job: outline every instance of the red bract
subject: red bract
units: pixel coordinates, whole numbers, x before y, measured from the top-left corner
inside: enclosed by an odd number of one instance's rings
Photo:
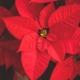
[[[16,0],[15,4],[16,2],[16,6],[20,15],[24,17],[35,18],[37,18],[38,17],[41,10],[45,5],[41,3],[30,3],[30,0]]]
[[[52,73],[50,80],[69,80],[67,79],[71,80],[70,77],[71,77],[73,72],[73,67],[74,69],[73,65],[71,65],[73,63],[71,62],[72,60],[71,56],[69,59],[68,57],[68,59],[64,61],[64,64],[58,63],[57,64]],[[67,64],[65,64],[66,62]],[[68,63],[71,63],[71,64],[70,64]]]
[[[74,78],[78,75],[80,75],[80,54],[76,55],[78,54],[74,55],[68,58],[64,61],[64,64],[62,64],[58,63],[54,69],[51,76],[50,80],[74,80]],[[79,56],[78,57],[78,55],[79,55]]]
[[[63,64],[58,63],[54,69],[51,76],[50,80],[74,80],[74,78],[78,75],[80,75],[80,68],[79,70],[80,66],[80,41],[78,40],[73,39],[73,40],[66,41],[68,40],[62,42],[65,43],[65,54],[66,52],[65,61],[64,59]],[[75,55],[72,55],[73,54]]]
[[[1,6],[0,7],[0,17],[8,17],[13,15],[5,8]],[[0,21],[0,37],[3,32],[5,28],[5,25],[3,21],[2,20],[1,18]]]
[[[58,1],[56,0],[33,0],[29,1],[32,2],[43,3],[51,2]]]
[[[7,28],[13,36],[14,36],[18,39],[22,40],[21,44],[18,51],[21,51],[22,53],[22,54],[21,58],[24,69],[26,73],[29,77],[31,80],[35,80],[44,72],[48,65],[48,61],[49,62],[51,58],[59,62],[64,59],[64,55],[65,53],[63,44],[64,43],[60,42],[66,39],[70,39],[75,31],[78,29],[79,29],[78,24],[80,20],[80,6],[76,4],[73,5],[63,6],[59,8],[54,12],[54,10],[53,3],[51,3],[45,7],[40,13],[39,23],[36,19],[36,21],[30,18],[21,17],[17,17],[5,18],[3,19],[5,23]]]
[[[20,56],[21,54],[20,53],[16,54],[15,54],[19,46],[20,42],[19,40],[11,40],[13,41],[10,40],[8,41],[3,41],[5,42],[0,41],[0,66],[1,66],[5,64],[6,65],[6,69],[7,69],[12,65],[14,68],[15,69],[23,75],[24,75],[24,71],[21,64]]]

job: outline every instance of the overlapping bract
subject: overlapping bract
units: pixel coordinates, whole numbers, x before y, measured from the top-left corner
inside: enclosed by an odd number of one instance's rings
[[[13,15],[8,11],[8,10],[1,6],[0,7],[0,17],[8,17]],[[0,20],[0,36],[1,36],[5,28],[5,25],[3,21],[2,20],[1,18]]]

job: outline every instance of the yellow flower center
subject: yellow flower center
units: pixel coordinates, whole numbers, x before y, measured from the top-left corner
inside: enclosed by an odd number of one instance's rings
[[[47,34],[47,30],[41,30],[40,35],[42,37],[46,37],[48,33]]]
[[[41,37],[46,38],[46,37],[49,32],[49,28],[46,28],[42,30],[37,31],[39,32],[38,33]]]
[[[80,61],[80,59],[77,53],[76,56],[75,54],[73,58],[74,60],[75,61]]]

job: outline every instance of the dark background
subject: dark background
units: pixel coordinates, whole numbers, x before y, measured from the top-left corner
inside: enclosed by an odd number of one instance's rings
[[[5,69],[5,65],[1,66],[0,67],[0,80],[13,80],[14,73],[13,68],[12,66],[7,69],[6,71]],[[47,69],[44,73],[38,80],[49,80],[51,73],[54,68],[56,64],[50,61],[49,65]],[[14,0],[0,0],[0,5],[6,7],[4,8],[10,9],[11,5],[12,6],[14,2]],[[54,4],[56,8],[56,10],[59,6],[64,5],[65,5],[65,1],[63,0],[58,0],[58,1],[54,3]],[[76,80],[80,80],[79,76],[78,76],[74,79]],[[5,33],[5,32],[4,31],[4,33]]]

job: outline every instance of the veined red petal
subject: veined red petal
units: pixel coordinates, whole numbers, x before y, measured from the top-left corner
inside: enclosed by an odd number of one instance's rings
[[[31,80],[37,80],[37,78],[39,78],[43,73],[46,69],[48,65],[50,58],[50,57],[46,52],[42,53],[41,54],[38,50],[38,52],[35,51],[31,52],[26,52],[28,51],[24,52],[26,51],[22,52],[22,54],[21,58],[24,69],[26,73],[30,79]]]
[[[50,16],[50,18],[49,18],[49,22],[48,22],[49,26],[53,26],[54,24],[57,24],[57,23],[62,23],[62,22],[65,22],[66,24],[68,24],[68,27],[69,25],[72,25],[72,27],[75,27],[75,25],[73,25],[73,24],[77,24],[76,26],[78,25],[77,23],[79,23],[80,20],[80,18],[79,19],[80,15],[79,14],[80,14],[80,6],[76,4],[73,4],[73,5],[67,5],[67,6],[63,6],[59,8]],[[74,23],[73,22],[74,22]],[[73,24],[72,24],[73,23]]]
[[[17,17],[4,18],[3,19],[7,28],[12,35],[18,39],[22,39],[23,36],[30,33],[35,32],[37,32],[39,28],[39,26],[37,22],[32,19],[27,18],[23,17],[15,16]]]
[[[71,38],[74,33],[78,28],[79,30],[80,17],[79,13],[80,15],[80,6],[76,4],[71,5],[63,6],[59,8],[53,13],[49,19],[49,25],[51,28],[50,29],[50,33],[53,33],[53,31],[55,35],[56,34],[58,39],[67,39]]]
[[[68,80],[68,79],[72,80],[70,79],[74,70],[74,66],[72,65],[66,64],[68,65],[64,64],[57,63],[57,64],[52,73],[50,80]],[[68,62],[69,60],[68,59],[65,61],[63,62]]]
[[[71,26],[66,25],[68,24],[62,23],[58,23],[60,24],[56,24],[51,27],[49,31],[50,34],[55,34],[57,40],[72,39],[71,38],[75,32],[78,28],[78,26],[76,27],[75,25],[75,29],[73,24],[73,27]],[[54,39],[54,38],[53,37],[53,39]]]
[[[25,35],[22,40],[22,41],[18,50],[18,52],[21,51],[27,51],[31,52],[37,49],[38,34],[36,33],[31,33],[26,35]]]
[[[31,0],[30,2],[42,3],[53,2],[58,0]]]
[[[32,18],[34,18],[38,17],[41,10],[44,6],[44,4],[36,3],[30,3],[29,0],[16,0],[16,6],[18,10],[18,12],[19,12],[21,16]]]
[[[48,20],[50,16],[55,9],[54,5],[55,4],[51,3],[49,4],[41,10],[40,15],[39,22],[40,20],[41,27],[44,27],[42,28],[48,27]]]

